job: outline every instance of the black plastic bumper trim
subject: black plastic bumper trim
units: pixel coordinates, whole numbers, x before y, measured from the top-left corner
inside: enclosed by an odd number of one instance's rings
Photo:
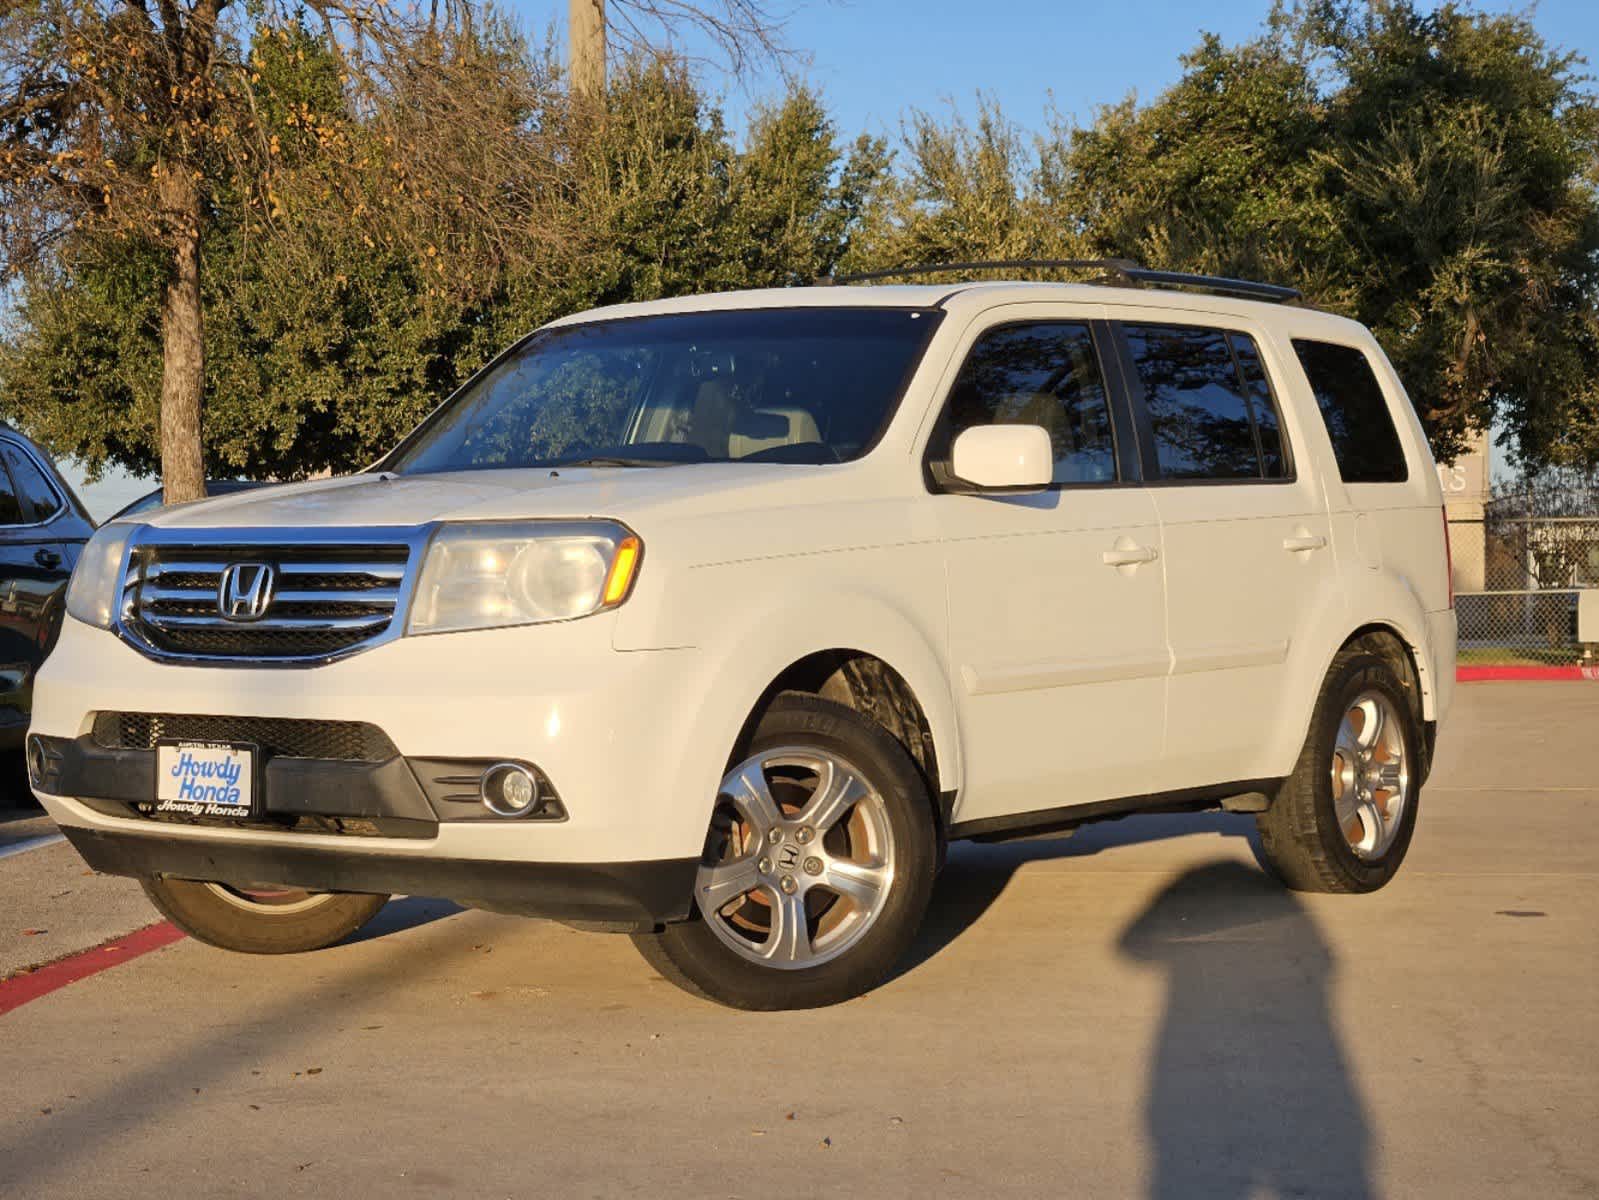
[[[261,772],[261,817],[281,824],[303,818],[373,822],[389,836],[434,837],[440,822],[541,823],[566,820],[567,814],[552,786],[546,786],[547,799],[534,814],[510,819],[488,811],[476,797],[476,778],[486,766],[506,759],[441,759],[393,757],[383,762],[306,758],[278,755],[267,757]],[[101,812],[124,816],[138,816],[137,807],[153,805],[155,785],[155,750],[105,748],[87,734],[74,739],[34,735],[48,761],[48,771],[34,783],[41,791],[75,798]],[[463,803],[464,786],[446,785],[447,779],[470,776],[472,792]]]
[[[697,858],[615,863],[560,863],[438,858],[378,853],[356,853],[330,847],[211,841],[153,833],[127,833],[68,826],[63,831],[91,868],[106,874],[133,876],[163,875],[246,886],[273,884],[323,891],[417,895],[445,899],[475,908],[604,928],[644,930],[689,917]]]

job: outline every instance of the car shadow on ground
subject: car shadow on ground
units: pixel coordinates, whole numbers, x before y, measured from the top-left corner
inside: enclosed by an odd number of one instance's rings
[[[339,944],[348,945],[374,940],[433,923],[465,911],[462,906],[447,900],[410,896],[392,898],[373,919]]]
[[[1165,1003],[1148,1058],[1144,1118],[1151,1159],[1148,1194],[1154,1200],[1308,1196],[1364,1200],[1378,1193],[1371,1177],[1371,1137],[1366,1112],[1340,1043],[1330,1004],[1336,959],[1304,903],[1258,867],[1228,857],[1183,870],[1122,931],[1116,947],[1125,958],[1163,974]],[[913,971],[970,928],[997,899],[1018,869],[1030,861],[1091,855],[1115,846],[1187,835],[1255,838],[1251,818],[1219,814],[1142,817],[1085,829],[1075,839],[954,847],[921,935],[900,972]]]
[[[948,860],[938,880],[929,910],[912,949],[898,967],[895,977],[916,969],[949,946],[981,918],[998,899],[1019,869],[1030,862],[1087,857],[1120,847],[1181,838],[1223,837],[1243,839],[1255,845],[1253,817],[1217,812],[1193,814],[1149,814],[1087,824],[1070,837],[1052,837],[988,844],[964,842],[950,846]]]

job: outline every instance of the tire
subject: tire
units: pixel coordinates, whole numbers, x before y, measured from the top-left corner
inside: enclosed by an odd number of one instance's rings
[[[1319,691],[1307,737],[1292,774],[1283,782],[1267,811],[1256,816],[1263,865],[1296,892],[1363,893],[1380,889],[1397,873],[1411,842],[1418,813],[1420,786],[1427,773],[1419,693],[1407,671],[1402,679],[1393,656],[1366,642],[1357,642],[1338,653]]]
[[[719,793],[696,886],[695,917],[655,933],[633,935],[641,954],[667,979],[695,995],[739,1009],[765,1011],[822,1007],[856,997],[882,982],[906,953],[926,912],[938,863],[936,812],[922,776],[902,745],[886,731],[848,707],[807,694],[785,693],[776,699],[738,752]]]
[[[389,899],[387,895],[297,892],[247,893],[217,884],[157,876],[141,879],[146,894],[159,911],[192,938],[223,949],[249,954],[286,954],[318,950],[341,941],[371,920]]]

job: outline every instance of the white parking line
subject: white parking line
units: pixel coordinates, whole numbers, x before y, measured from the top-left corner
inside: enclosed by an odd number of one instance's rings
[[[6,846],[0,846],[0,859],[23,853],[32,850],[41,848],[64,840],[64,835],[60,833],[54,833],[26,839]]]

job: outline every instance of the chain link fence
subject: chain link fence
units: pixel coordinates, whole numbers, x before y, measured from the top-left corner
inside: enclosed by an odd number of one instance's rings
[[[1577,639],[1577,601],[1579,590],[1599,586],[1599,515],[1559,517],[1490,516],[1481,519],[1451,520],[1449,529],[1453,561],[1461,663],[1568,664],[1591,661],[1595,647],[1585,647]]]

